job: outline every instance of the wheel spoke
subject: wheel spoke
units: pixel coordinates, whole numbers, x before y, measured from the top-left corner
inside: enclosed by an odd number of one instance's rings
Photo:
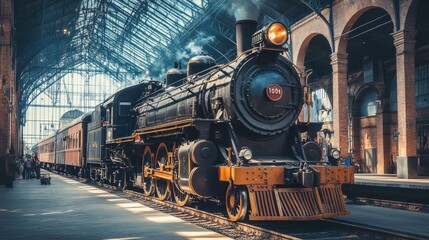
[[[156,189],[158,196],[159,199],[162,200],[166,200],[168,197],[170,190],[169,191],[170,186],[170,182],[166,180],[162,179],[157,179],[156,182]]]
[[[169,197],[170,189],[170,183],[168,180],[162,179],[156,179],[156,191],[159,199],[161,200],[165,200]],[[168,151],[167,147],[165,143],[160,143],[160,144],[157,151],[155,161],[157,165],[156,168],[161,170],[161,166],[164,166],[168,164]]]
[[[177,185],[177,183],[175,183],[173,187],[173,191],[175,202],[180,206],[184,206],[188,204],[189,204],[190,200],[190,195],[187,193],[181,190]]]
[[[153,194],[154,190],[154,185],[152,177],[145,177],[144,175],[144,171],[145,167],[150,168],[154,167],[151,165],[152,161],[151,157],[152,153],[151,150],[148,145],[145,149],[143,157],[142,169],[143,189],[145,196],[149,196]]]
[[[226,209],[229,217],[231,221],[240,221],[245,219],[247,215],[248,207],[248,200],[247,193],[244,188],[245,187],[238,187],[229,185],[226,194]]]

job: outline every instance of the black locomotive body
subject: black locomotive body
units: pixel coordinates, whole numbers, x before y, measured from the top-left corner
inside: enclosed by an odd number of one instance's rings
[[[254,48],[246,50],[242,43],[238,44],[243,52],[233,61],[224,65],[216,65],[212,57],[203,55],[192,58],[188,64],[186,74],[179,68],[169,70],[165,88],[158,89],[151,94],[145,94],[133,108],[135,112],[136,128],[129,137],[113,139],[110,143],[118,146],[128,143],[134,146],[132,150],[136,157],[132,173],[128,173],[135,186],[140,186],[147,196],[155,194],[162,200],[166,199],[172,194],[178,205],[185,205],[193,199],[213,199],[219,201],[225,201],[228,214],[232,221],[244,220],[247,216],[252,220],[308,220],[347,214],[340,185],[353,180],[352,169],[338,166],[312,165],[319,162],[307,162],[307,155],[313,149],[303,148],[299,132],[306,128],[306,124],[296,123],[304,101],[303,89],[298,75],[291,62],[282,56],[284,40],[280,34],[287,34],[284,26],[279,23],[274,23],[253,35]],[[252,32],[247,29],[248,22],[237,23],[240,32]],[[281,37],[270,43],[269,31],[273,31]],[[239,38],[245,42],[246,37]],[[306,144],[313,147],[317,144]]]
[[[178,66],[167,72],[166,85],[161,87],[160,82],[149,81],[121,90],[96,108],[88,125],[88,133],[86,170],[93,179],[124,186],[130,184],[142,188],[147,196],[154,195],[163,200],[171,197],[182,206],[199,199],[219,201],[225,203],[228,215],[232,221],[249,220],[311,220],[348,214],[341,190],[341,184],[353,182],[353,169],[321,163],[317,144],[308,141],[303,147],[300,134],[308,128],[307,123],[296,123],[305,99],[298,74],[290,61],[283,57],[285,50],[282,46],[287,40],[287,30],[282,23],[273,23],[254,34],[256,23],[248,21],[237,22],[237,37],[238,57],[226,65],[217,65],[211,57],[203,55],[192,58],[188,63],[186,72]]]

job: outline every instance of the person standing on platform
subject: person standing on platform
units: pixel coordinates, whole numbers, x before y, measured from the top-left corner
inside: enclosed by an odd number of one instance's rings
[[[25,169],[26,159],[26,155],[22,160],[20,170],[22,174],[22,179],[25,179],[25,175],[26,173]]]
[[[31,175],[32,168],[31,167],[31,159],[29,158],[27,158],[25,164],[25,179],[30,179]]]
[[[6,168],[5,170],[6,164],[6,159],[2,158],[0,158],[0,185],[4,185],[5,184]]]
[[[38,179],[40,179],[40,162],[38,158],[37,152],[35,152],[33,157],[35,165],[36,177]]]
[[[6,170],[5,187],[10,188],[14,187],[13,186],[13,181],[15,180],[16,166],[14,149],[12,147],[6,157],[6,164],[5,168]]]
[[[31,171],[30,178],[32,178],[36,177],[36,164],[34,156],[34,154],[31,158]]]
[[[24,174],[23,172],[24,168],[23,163],[24,165],[24,158],[22,156],[18,159],[17,166],[17,173],[18,171],[17,178],[23,177],[21,178],[24,179]]]

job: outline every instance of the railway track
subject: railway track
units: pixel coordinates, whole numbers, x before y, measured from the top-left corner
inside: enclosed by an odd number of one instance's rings
[[[167,201],[160,201],[155,198],[147,197],[137,192],[130,190],[124,190],[123,194],[131,196],[136,200],[143,199],[145,204],[149,201],[162,208],[160,210],[167,208],[169,213],[176,211],[191,215],[196,219],[196,225],[202,219],[216,224],[216,228],[208,227],[212,230],[216,231],[231,237],[235,237],[225,233],[226,228],[245,233],[246,237],[241,236],[237,239],[249,239],[250,235],[254,239],[346,239],[425,239],[425,238],[411,235],[368,226],[363,226],[345,222],[341,222],[337,220],[324,220],[300,222],[301,221],[289,222],[268,221],[266,222],[244,222],[236,223],[229,221],[227,217],[222,213],[224,207],[215,206],[214,202],[208,206],[197,208],[198,204],[191,207],[178,207],[175,203]]]
[[[311,221],[300,221],[284,222],[278,221],[244,222],[231,222],[225,214],[224,206],[220,206],[214,202],[206,202],[203,204],[194,203],[186,207],[179,207],[174,202],[168,201],[161,201],[154,197],[146,197],[141,193],[133,189],[122,189],[110,185],[97,182],[86,182],[88,184],[94,185],[108,190],[120,196],[145,205],[160,211],[164,212],[200,226],[220,233],[235,239],[257,240],[262,239],[426,239],[426,238],[414,235],[368,226],[363,226],[334,219]],[[78,181],[85,182],[84,178]]]

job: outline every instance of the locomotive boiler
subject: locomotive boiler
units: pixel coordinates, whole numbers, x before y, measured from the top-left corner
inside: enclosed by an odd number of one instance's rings
[[[197,56],[189,60],[186,71],[177,67],[167,73],[166,86],[142,97],[134,107],[136,130],[128,137],[112,140],[112,144],[120,145],[130,143],[139,158],[133,168],[134,184],[141,187],[146,195],[156,194],[163,201],[171,195],[181,207],[194,199],[213,199],[225,203],[228,216],[232,221],[249,220],[304,220],[317,219],[348,214],[341,190],[341,184],[353,181],[353,172],[351,168],[325,165],[307,161],[307,156],[313,149],[303,147],[300,132],[305,130],[308,124],[296,123],[304,102],[303,88],[293,64],[282,55],[287,50],[282,46],[287,42],[288,33],[286,27],[277,21],[256,32],[256,22],[244,20],[236,23],[238,57],[226,65],[217,65],[212,57],[204,55]]]

